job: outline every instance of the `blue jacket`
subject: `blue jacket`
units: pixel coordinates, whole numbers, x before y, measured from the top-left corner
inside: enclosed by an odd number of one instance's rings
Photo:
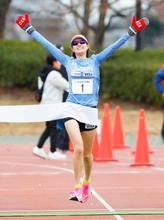
[[[155,85],[157,89],[161,94],[164,93],[164,69],[162,66],[156,74],[154,80]]]
[[[66,69],[68,74],[69,88],[69,93],[66,101],[87,106],[93,107],[97,106],[98,102],[99,94],[100,74],[99,69],[100,65],[126,42],[130,37],[128,34],[125,34],[119,39],[116,42],[109,46],[99,53],[95,55],[93,54],[91,57],[83,59],[76,59],[67,55],[66,55],[62,52],[56,46],[51,43],[35,30],[31,35],[33,39],[34,39],[41,44],[58,60],[64,65]]]

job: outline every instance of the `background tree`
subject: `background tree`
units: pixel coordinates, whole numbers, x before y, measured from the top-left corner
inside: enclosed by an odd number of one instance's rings
[[[3,37],[5,26],[6,15],[10,4],[11,2],[11,0],[0,0],[0,38],[4,38]]]
[[[163,17],[164,1],[162,0],[142,0],[144,6],[144,3],[147,3],[146,8],[146,13],[148,16],[150,21],[149,28],[146,29],[144,33],[144,44],[148,46],[149,47],[158,47],[160,48],[164,46],[163,40],[162,40],[164,32],[164,22]],[[155,40],[156,38],[156,42]]]
[[[142,4],[141,0],[136,0],[136,15],[137,19],[141,18],[142,16]],[[141,32],[137,34],[136,37],[136,49],[135,47],[136,51],[138,51],[142,49],[142,33]]]
[[[66,4],[64,0],[58,0],[57,4],[61,6],[63,15],[65,13],[73,15],[76,26],[78,28],[79,32],[83,34],[87,37],[92,34],[94,41],[93,39],[93,44],[92,46],[96,49],[94,50],[98,51],[102,48],[104,40],[105,33],[108,31],[114,18],[117,17],[126,18],[131,12],[134,7],[123,7],[125,8],[116,7],[115,8],[116,4],[120,2],[120,0],[101,0],[97,1],[91,0],[70,0],[69,4],[68,2]],[[65,12],[63,12],[64,8]]]
[[[120,4],[124,2],[120,0],[68,0],[69,1],[61,0],[51,0],[55,2],[53,7],[48,7],[43,10],[40,9],[39,14],[35,10],[30,11],[31,14],[35,14],[34,17],[39,16],[43,20],[47,17],[51,17],[57,19],[58,17],[60,23],[68,14],[69,19],[65,19],[65,25],[71,25],[71,30],[73,26],[77,27],[79,33],[84,34],[88,38],[92,38],[91,44],[97,53],[103,46],[104,39],[107,32],[112,33],[112,29],[116,27],[113,26],[113,21],[119,17],[121,22],[118,21],[116,24],[118,29],[123,27],[124,24],[126,29],[128,28],[126,23],[124,23],[126,19],[130,20],[133,14],[136,13],[138,19],[142,16],[142,8],[147,9],[146,13],[154,7],[163,3],[163,0],[136,0],[136,5],[124,7]],[[12,0],[0,0],[0,38],[4,37],[3,36],[7,11]],[[143,37],[145,38],[147,30],[142,34],[137,35],[136,40],[136,50],[141,50],[143,45],[142,46]],[[17,10],[22,10],[22,3],[18,6]],[[70,22],[70,17],[73,20]],[[75,25],[72,25],[74,21]],[[71,35],[71,33],[66,33]],[[38,4],[37,0],[36,5]],[[67,23],[69,20],[69,24]]]

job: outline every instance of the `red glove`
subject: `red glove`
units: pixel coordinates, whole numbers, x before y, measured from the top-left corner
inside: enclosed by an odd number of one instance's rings
[[[138,20],[137,21],[136,16],[133,16],[131,23],[131,26],[129,27],[128,34],[131,36],[133,36],[139,32],[143,30],[148,26],[149,22],[148,18],[145,18],[145,17]]]
[[[20,27],[20,28],[24,30],[29,34],[31,34],[34,30],[33,26],[31,25],[29,16],[26,12],[26,14],[22,16],[23,15],[19,16],[16,20],[16,22]]]

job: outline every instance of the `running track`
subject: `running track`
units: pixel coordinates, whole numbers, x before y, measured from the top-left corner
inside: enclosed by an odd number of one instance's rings
[[[85,204],[81,204],[77,202],[69,201],[67,197],[72,188],[73,184],[72,159],[72,153],[68,152],[66,161],[56,161],[40,159],[32,154],[32,145],[23,144],[15,145],[0,144],[0,213],[7,212],[7,213],[16,212],[27,212],[31,213],[36,212],[74,212],[76,211],[80,213],[87,212],[112,211],[164,211],[164,149],[161,147],[153,148],[154,153],[150,155],[151,163],[156,166],[150,167],[129,167],[134,161],[134,156],[131,152],[135,149],[114,150],[114,156],[119,162],[94,162],[92,182],[93,192],[89,201]],[[122,215],[84,216],[47,216],[13,217],[7,217],[1,216],[0,220],[46,220],[57,219],[61,220],[65,219],[72,220],[102,220],[160,220],[164,220],[164,215]]]

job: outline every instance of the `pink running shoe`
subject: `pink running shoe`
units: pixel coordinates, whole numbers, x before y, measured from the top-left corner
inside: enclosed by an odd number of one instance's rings
[[[77,201],[81,202],[82,192],[82,188],[76,188],[71,192],[70,192],[69,196],[69,200]]]
[[[82,197],[80,202],[83,203],[85,203],[88,199],[91,193],[91,190],[89,184],[83,184],[82,189]]]

